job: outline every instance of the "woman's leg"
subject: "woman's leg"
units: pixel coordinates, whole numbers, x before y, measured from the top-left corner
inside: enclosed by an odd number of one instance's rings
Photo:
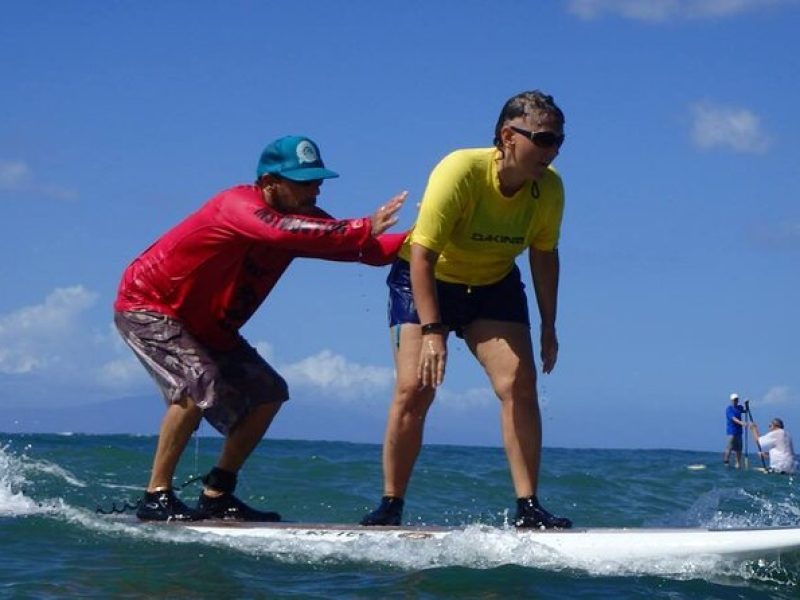
[[[529,329],[525,324],[481,319],[471,323],[465,332],[465,338],[471,350],[484,368],[501,403],[501,421],[504,444],[517,498],[532,496],[537,492],[542,440],[541,419],[536,388],[536,374]]]
[[[508,322],[477,320],[470,325],[466,335],[469,346],[488,374],[494,389],[501,402],[503,439],[517,498],[517,507],[514,523],[517,527],[550,528],[569,528],[573,525],[569,519],[552,515],[540,505],[537,496],[538,480],[541,456],[542,434],[541,419],[536,388],[536,374],[529,331],[526,325]]]
[[[397,338],[392,335],[396,373],[396,382],[385,434],[383,452],[384,495],[402,499],[406,492],[415,462],[421,449],[425,417],[434,397],[434,388],[421,388],[417,376],[417,369],[422,341],[419,324],[404,324],[399,326],[399,344],[395,343]]]

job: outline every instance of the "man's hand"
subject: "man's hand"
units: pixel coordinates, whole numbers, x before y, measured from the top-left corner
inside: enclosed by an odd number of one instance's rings
[[[371,218],[372,225],[371,236],[378,236],[384,232],[398,221],[397,213],[402,206],[408,194],[406,191],[396,195],[377,209]]]

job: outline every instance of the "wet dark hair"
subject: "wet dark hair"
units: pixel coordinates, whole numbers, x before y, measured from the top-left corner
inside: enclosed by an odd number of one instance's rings
[[[773,424],[777,427],[781,429],[784,429],[784,424],[782,420],[782,419],[775,417],[772,421]]]
[[[502,151],[502,143],[500,137],[501,130],[505,123],[512,119],[534,113],[545,113],[554,116],[563,128],[565,121],[564,114],[554,101],[553,97],[538,90],[532,90],[519,93],[507,100],[501,111],[496,124],[493,145]]]

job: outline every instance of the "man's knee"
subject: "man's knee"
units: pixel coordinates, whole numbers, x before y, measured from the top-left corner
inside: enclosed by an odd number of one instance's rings
[[[251,425],[257,425],[267,428],[274,417],[282,406],[283,402],[271,402],[256,405],[246,414],[242,417],[237,425],[237,427],[246,422]]]

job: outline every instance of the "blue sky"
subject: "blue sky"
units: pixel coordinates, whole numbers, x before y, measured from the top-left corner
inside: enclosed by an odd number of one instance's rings
[[[267,142],[284,134],[308,134],[320,144],[325,162],[343,176],[324,185],[320,204],[338,217],[364,216],[397,191],[410,190],[399,227],[411,226],[429,171],[443,155],[459,147],[490,146],[497,113],[508,96],[534,87],[552,93],[566,114],[567,140],[556,163],[566,184],[567,204],[561,242],[562,276],[558,325],[562,352],[554,374],[540,378],[546,446],[722,449],[723,415],[731,391],[750,399],[757,422],[778,415],[800,432],[799,195],[800,4],[791,0],[583,0],[544,2],[462,0],[334,3],[311,0],[303,3],[231,2],[6,2],[0,22],[0,284],[0,431],[36,431],[39,423],[30,410],[64,417],[52,430],[97,431],[102,425],[91,406],[126,401],[155,433],[163,408],[154,386],[111,328],[111,306],[123,267],[158,236],[222,188],[252,180],[258,155]],[[380,442],[393,375],[385,317],[385,269],[306,260],[296,262],[243,332],[290,382],[293,396],[272,427],[272,437]],[[461,343],[452,339],[448,377],[428,420],[427,442],[500,445],[498,407],[481,370]],[[85,416],[77,427],[68,408]]]

